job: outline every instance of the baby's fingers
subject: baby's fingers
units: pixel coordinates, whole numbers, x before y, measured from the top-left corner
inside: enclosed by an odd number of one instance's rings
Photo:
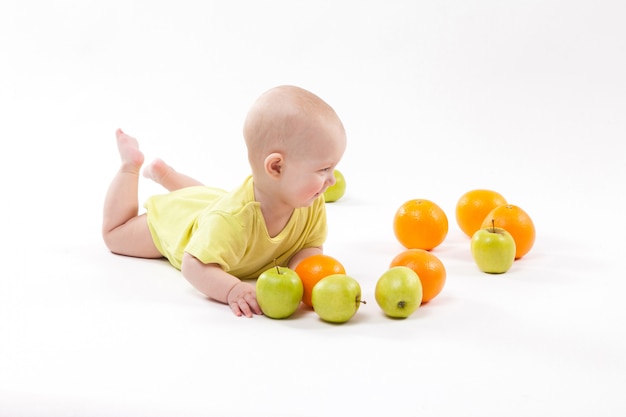
[[[257,302],[255,293],[247,293],[243,296],[243,300],[240,300],[239,306],[241,311],[247,317],[252,317],[253,314],[259,315],[263,314]]]
[[[242,316],[251,317],[255,314],[263,314],[257,302],[255,290],[254,286],[244,283],[240,283],[231,289],[229,296],[229,305],[236,316]]]
[[[247,294],[245,297],[246,301],[248,305],[251,310],[251,312],[257,315],[262,315],[263,313],[259,305],[258,304],[255,294]]]
[[[231,309],[235,315],[239,317],[244,316],[249,318],[253,316],[252,311],[245,299],[241,298],[230,303]]]

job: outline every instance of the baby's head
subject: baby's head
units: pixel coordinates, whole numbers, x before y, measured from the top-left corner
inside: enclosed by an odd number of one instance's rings
[[[310,187],[317,194],[334,182],[332,170],[342,157],[346,144],[346,136],[343,124],[331,106],[313,93],[295,86],[280,86],[271,89],[260,96],[250,109],[244,124],[244,136],[248,152],[248,157],[255,183],[268,184],[277,179],[285,180],[302,175],[311,170],[319,170],[319,175],[324,177],[322,170],[327,169],[323,185],[314,190],[312,183]],[[300,189],[306,185],[301,182]]]
[[[244,135],[250,163],[254,172],[262,169],[265,158],[272,153],[277,152],[283,153],[289,156],[306,156],[310,147],[317,147],[333,143],[345,148],[346,135],[342,123],[333,109],[323,100],[309,91],[293,86],[280,86],[271,89],[260,96],[253,105],[248,114],[244,124]]]

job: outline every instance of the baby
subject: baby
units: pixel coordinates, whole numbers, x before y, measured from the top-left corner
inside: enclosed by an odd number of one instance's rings
[[[110,184],[104,203],[102,232],[105,244],[112,253],[145,258],[167,258],[195,288],[208,297],[228,305],[236,316],[250,317],[262,313],[256,300],[255,285],[244,280],[257,278],[260,273],[276,264],[294,268],[303,258],[321,253],[327,232],[324,191],[335,182],[334,169],[342,157],[346,146],[346,134],[340,118],[329,105],[313,93],[294,86],[280,86],[263,93],[251,107],[244,124],[244,134],[251,174],[240,187],[230,192],[205,186],[192,178],[177,172],[159,159],[146,168],[144,175],[163,185],[170,193],[150,197],[145,203],[146,213],[138,214],[138,181],[144,158],[136,140],[118,129],[116,133],[121,166]]]

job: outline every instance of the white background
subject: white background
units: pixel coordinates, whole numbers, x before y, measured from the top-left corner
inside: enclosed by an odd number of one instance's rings
[[[0,416],[332,416],[339,415],[502,416],[614,416],[626,414],[626,308],[624,304],[624,184],[626,161],[626,7],[622,1],[277,1],[8,1],[0,5],[0,178],[2,223],[0,289]],[[339,167],[349,183],[345,198],[328,206],[330,232],[326,247],[361,284],[366,303],[346,325],[328,325],[304,308],[289,320],[235,318],[226,306],[204,299],[167,262],[120,257],[108,253],[100,238],[101,206],[106,189],[119,164],[113,131],[119,127],[138,138],[148,160],[157,157],[211,185],[232,189],[249,173],[240,129],[250,104],[264,91],[278,84],[297,84],[318,94],[337,110],[349,134],[348,149]],[[451,225],[446,241],[433,251],[447,266],[445,291],[407,320],[390,320],[383,315],[372,296],[375,282],[401,248],[391,229],[394,210],[412,197],[432,199],[446,211]],[[531,214],[538,232],[535,247],[505,275],[480,274],[470,256],[469,241],[454,222],[456,199],[472,188],[493,188]],[[142,180],[140,201],[161,189]]]

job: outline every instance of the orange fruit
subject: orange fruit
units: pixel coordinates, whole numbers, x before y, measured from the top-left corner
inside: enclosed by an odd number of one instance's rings
[[[480,229],[483,221],[488,213],[496,207],[507,204],[506,199],[499,193],[495,191],[484,189],[476,189],[467,192],[460,197],[456,206],[456,220],[459,227],[467,236],[472,237],[475,232]]]
[[[405,266],[410,268],[417,273],[422,284],[423,292],[422,305],[436,297],[442,290],[445,284],[446,278],[446,269],[440,259],[432,253],[422,249],[409,249],[398,254],[391,262],[390,267],[399,266]]]
[[[495,208],[487,214],[481,226],[482,228],[494,226],[502,228],[506,230],[511,234],[515,241],[516,247],[515,259],[519,259],[529,252],[534,244],[535,238],[535,229],[533,221],[527,213],[521,208],[515,205],[507,204]]]
[[[396,237],[400,243],[408,249],[419,249],[430,250],[442,243],[446,236],[448,231],[448,219],[444,211],[434,202],[424,199],[414,199],[406,202],[400,206],[395,215],[393,226]]]
[[[308,257],[304,259],[296,266],[295,271],[299,276],[302,281],[304,289],[302,302],[312,308],[312,303],[311,299],[313,287],[323,278],[330,275],[339,274],[345,274],[345,268],[338,260],[328,255],[322,254],[316,254]]]

